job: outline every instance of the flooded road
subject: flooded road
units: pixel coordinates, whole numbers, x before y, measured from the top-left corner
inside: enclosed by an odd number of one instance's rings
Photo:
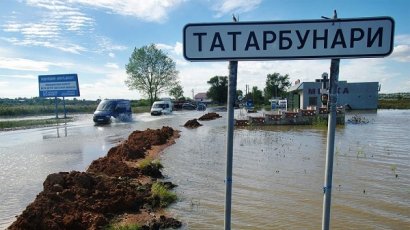
[[[224,220],[226,116],[226,112],[218,112],[224,118],[200,122],[204,125],[196,129],[187,129],[182,126],[187,120],[200,117],[204,112],[176,112],[171,116],[151,117],[148,113],[136,115],[132,123],[113,123],[107,126],[94,126],[91,122],[91,115],[82,115],[68,126],[6,132],[0,132],[0,201],[0,229],[6,228],[36,196],[42,189],[42,183],[49,173],[62,171],[85,170],[92,161],[106,154],[109,148],[125,138],[135,129],[158,128],[167,125],[182,131],[175,144],[166,149],[161,158],[164,167],[164,174],[179,187],[175,188],[180,201],[170,207],[170,211],[185,224],[184,229],[222,229]],[[321,229],[323,183],[326,147],[326,128],[307,126],[284,126],[259,129],[236,129],[234,135],[232,229]],[[410,131],[408,127],[410,120],[410,110],[380,110],[376,113],[360,114],[369,120],[369,124],[348,124],[337,128],[336,134],[331,219],[331,229],[410,229]]]

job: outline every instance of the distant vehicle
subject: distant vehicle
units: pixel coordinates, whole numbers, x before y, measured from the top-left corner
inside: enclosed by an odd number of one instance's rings
[[[167,97],[159,99],[159,101],[163,101],[167,103],[169,103],[171,110],[172,111],[173,111],[174,105],[171,99],[172,98]]]
[[[158,101],[154,102],[151,108],[151,115],[157,115],[168,114],[172,112],[172,108],[173,106],[171,101],[165,100],[167,101]]]
[[[111,121],[111,117],[125,121],[127,121],[131,120],[132,116],[131,104],[130,100],[120,99],[105,99],[100,102],[95,111],[93,117],[93,121],[96,123],[110,123]]]
[[[252,99],[249,99],[246,101],[245,108],[248,113],[251,113],[256,112],[255,107],[254,109],[254,104]]]
[[[206,109],[206,105],[203,103],[198,103],[196,109],[199,111],[205,111]]]
[[[182,109],[189,110],[196,110],[196,106],[190,103],[185,103],[182,105]]]

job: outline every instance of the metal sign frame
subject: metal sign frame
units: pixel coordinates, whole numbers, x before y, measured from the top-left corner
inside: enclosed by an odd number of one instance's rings
[[[279,21],[245,22],[209,23],[191,23],[186,25],[183,29],[183,54],[185,59],[191,61],[215,61],[238,60],[265,60],[308,59],[351,58],[376,57],[382,57],[390,55],[393,50],[394,26],[394,20],[390,17],[380,17],[358,18]],[[332,41],[327,43],[336,43],[337,47],[319,48],[308,47],[307,45],[317,40],[318,43],[324,42],[322,30],[327,30],[328,35]],[[374,37],[376,32],[382,32],[379,39],[384,39],[382,47],[371,47],[373,50],[367,49],[370,41],[372,45],[381,41],[370,40]],[[373,31],[360,28],[361,27],[370,26],[382,28],[382,31]],[[245,51],[236,47],[243,47],[244,43],[249,44],[249,49]],[[215,45],[208,49],[202,49],[205,43]],[[225,47],[222,40],[228,40],[232,40],[227,42]],[[295,46],[289,48],[289,40]],[[282,44],[282,50],[277,47]],[[345,39],[347,44],[342,44]],[[317,33],[315,38],[313,32]],[[217,37],[215,33],[219,33]]]

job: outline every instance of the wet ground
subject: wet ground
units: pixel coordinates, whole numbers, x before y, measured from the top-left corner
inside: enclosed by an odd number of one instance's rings
[[[165,167],[164,174],[174,183],[179,185],[176,189],[180,201],[170,207],[170,211],[185,224],[185,229],[222,229],[224,215],[226,112],[217,112],[223,117],[210,121],[199,121],[204,125],[194,129],[183,128],[186,121],[201,117],[205,112],[188,111],[166,116],[152,117],[148,113],[136,115],[131,123],[113,123],[106,126],[93,126],[92,115],[79,115],[75,121],[66,126],[4,132],[0,132],[0,201],[0,229],[6,228],[36,196],[41,191],[43,182],[47,175],[54,172],[77,170],[84,171],[94,159],[106,154],[109,148],[125,138],[134,130],[144,130],[148,128],[159,128],[165,125],[181,130],[180,137],[175,144],[166,149],[161,160]],[[234,140],[232,229],[320,229],[321,224],[326,136],[326,128],[282,126],[259,129],[235,129]],[[410,110],[383,110],[376,113],[360,114],[370,121],[366,124],[349,124],[337,128],[331,220],[331,229],[405,229],[410,227],[410,131],[408,127],[410,120]]]

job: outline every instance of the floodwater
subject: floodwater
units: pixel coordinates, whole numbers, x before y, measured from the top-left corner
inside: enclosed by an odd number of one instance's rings
[[[167,116],[151,117],[148,113],[136,115],[131,123],[115,123],[105,126],[94,126],[90,115],[80,115],[76,121],[65,126],[5,132],[0,132],[0,229],[7,228],[42,189],[42,184],[48,173],[76,170],[85,170],[91,161],[106,154],[109,148],[125,138],[134,130],[143,130],[147,128],[160,128],[165,124],[181,131],[181,136],[176,143],[165,150],[161,158],[167,178],[177,185],[176,192],[180,200],[169,208],[169,212],[184,223],[184,229],[223,229],[224,219],[226,148],[226,112],[218,112],[224,118],[200,122],[204,125],[196,129],[187,129],[182,126],[187,120],[200,117],[204,112],[187,111]],[[283,126],[260,129],[235,129],[234,138],[232,216],[232,229],[321,229],[321,224],[327,129],[308,126]],[[376,113],[360,113],[370,122],[366,124],[348,124],[338,127],[336,133],[331,218],[331,229],[410,229],[410,110],[380,110]]]

